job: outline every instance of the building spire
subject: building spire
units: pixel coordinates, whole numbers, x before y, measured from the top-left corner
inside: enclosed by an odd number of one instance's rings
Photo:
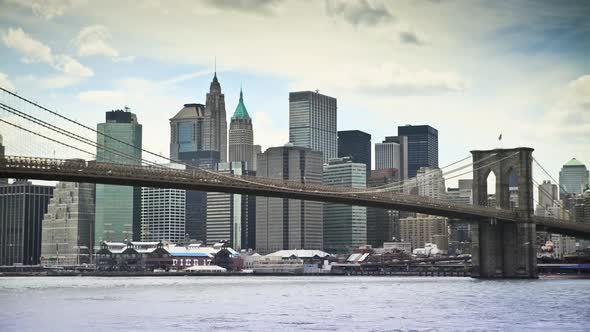
[[[216,77],[216,55],[214,58],[214,77]]]

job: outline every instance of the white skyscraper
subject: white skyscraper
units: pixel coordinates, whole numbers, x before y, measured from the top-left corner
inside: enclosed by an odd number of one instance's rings
[[[182,242],[185,240],[186,228],[186,212],[185,208],[186,198],[186,191],[178,189],[142,187],[141,194],[141,240],[150,242],[161,241],[168,241],[174,243]],[[168,167],[182,169],[185,167],[177,164],[169,164]]]
[[[389,136],[381,143],[375,143],[375,169],[383,169],[394,168],[398,170],[400,175],[400,179],[408,179],[408,151],[407,147],[408,141],[406,136]]]

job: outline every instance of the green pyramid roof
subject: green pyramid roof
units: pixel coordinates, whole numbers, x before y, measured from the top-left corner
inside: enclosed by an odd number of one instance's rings
[[[250,119],[250,117],[246,108],[243,101],[243,94],[241,89],[240,91],[240,95],[239,102],[234,113],[232,117],[232,119]]]
[[[563,165],[566,166],[585,166],[584,164],[579,161],[575,158],[573,158],[565,164]]]

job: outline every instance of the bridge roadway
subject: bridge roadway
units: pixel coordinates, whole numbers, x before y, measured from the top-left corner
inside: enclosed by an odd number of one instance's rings
[[[590,225],[547,218],[532,217],[529,221],[520,217],[516,211],[476,206],[456,204],[441,200],[395,192],[376,192],[365,189],[340,188],[324,185],[275,180],[255,177],[228,175],[200,169],[181,170],[162,167],[100,163],[78,159],[71,160],[10,156],[5,156],[0,162],[0,178],[21,178],[43,180],[153,187],[171,188],[215,192],[220,192],[316,201],[407,211],[487,223],[492,219],[517,223],[534,222],[537,226],[537,230],[545,230],[556,233],[590,238]]]

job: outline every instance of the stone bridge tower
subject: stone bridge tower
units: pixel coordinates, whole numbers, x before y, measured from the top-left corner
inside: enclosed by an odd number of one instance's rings
[[[511,209],[509,185],[511,175],[515,173],[518,179],[517,183],[518,191],[518,205],[514,211],[524,223],[517,223],[490,219],[488,223],[473,223],[471,232],[472,242],[472,257],[473,267],[472,276],[486,278],[537,278],[535,243],[535,224],[527,222],[534,214],[532,171],[532,148],[521,147],[512,149],[477,150],[471,151],[473,159],[473,205],[488,206],[487,178],[492,171],[496,178],[495,190],[496,194],[495,203],[496,208]]]

